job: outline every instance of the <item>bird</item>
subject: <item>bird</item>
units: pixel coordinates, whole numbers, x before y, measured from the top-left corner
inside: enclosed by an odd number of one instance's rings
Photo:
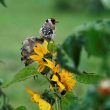
[[[48,18],[41,27],[40,30],[40,37],[45,39],[52,40],[54,39],[55,33],[55,29],[56,23],[58,23],[58,21],[57,21],[53,18]]]
[[[28,37],[30,38],[26,38],[22,43],[21,54],[21,60],[25,65],[26,66],[27,66],[32,63],[33,63],[33,60],[30,59],[30,55],[35,54],[33,48],[35,47],[36,43],[41,43],[41,45],[44,41],[44,39],[38,37],[34,38],[36,37]]]
[[[58,21],[57,22],[54,18],[50,18],[44,21],[46,22],[41,26],[40,31],[40,35],[36,37],[29,37],[25,39],[22,43],[21,54],[21,60],[25,65],[26,66],[30,65],[30,64],[34,62],[32,61],[34,60],[30,59],[30,55],[35,54],[33,49],[36,44],[36,43],[40,43],[43,44],[44,40],[46,40],[50,41],[54,39],[55,33],[55,25]]]

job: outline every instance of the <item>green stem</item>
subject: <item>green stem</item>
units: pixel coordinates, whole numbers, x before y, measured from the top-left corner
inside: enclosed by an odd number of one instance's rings
[[[61,101],[56,95],[56,110],[62,110]]]
[[[57,87],[56,85],[54,91],[56,92],[54,93],[56,97],[56,110],[62,110],[61,103],[61,96],[60,98],[59,92]]]
[[[59,110],[59,106],[58,97],[56,97],[56,110]]]
[[[61,99],[59,99],[59,110],[62,110],[62,106]]]
[[[55,100],[56,104],[55,102],[56,108],[56,110],[62,110],[61,102],[61,98],[57,87],[57,84],[54,89],[54,93],[56,97],[55,99],[56,101]],[[43,75],[47,80],[51,85],[50,80],[50,79],[46,76]]]

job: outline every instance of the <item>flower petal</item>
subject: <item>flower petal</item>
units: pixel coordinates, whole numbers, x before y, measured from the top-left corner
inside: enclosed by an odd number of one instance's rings
[[[43,54],[47,54],[45,53],[49,52],[48,49],[47,45],[48,47],[48,43],[45,39],[43,46],[44,47],[43,50]]]
[[[43,48],[34,47],[33,50],[34,48],[34,52],[38,55],[43,57],[44,55],[42,49]]]
[[[37,55],[31,55],[30,57],[32,60],[40,62],[42,59],[42,57]]]
[[[46,62],[45,61],[45,66],[46,66],[52,69],[54,68],[54,63],[51,61],[45,58]]]
[[[63,68],[61,73],[59,73],[61,80],[61,82],[65,87],[67,91],[72,91],[72,90],[76,83],[76,81],[73,77],[73,74],[68,71],[64,69]]]
[[[39,104],[39,108],[42,110],[52,110],[52,108],[50,104],[44,100],[42,99],[40,99]]]
[[[26,89],[28,93],[32,96],[35,94],[31,89],[27,87]]]
[[[32,99],[34,102],[39,104],[39,108],[42,110],[52,110],[52,107],[48,102],[41,98],[41,96],[37,93],[33,92],[30,88],[27,88],[27,92],[31,95]]]
[[[58,63],[53,69],[54,74],[55,73],[59,73],[60,71],[60,65]]]
[[[40,72],[43,72],[45,68],[45,65],[44,64],[40,64],[38,68],[39,73]]]
[[[44,47],[47,48],[48,44],[48,43],[45,39],[44,41]]]
[[[53,75],[51,80],[57,82],[59,81],[58,76],[54,74],[55,75]]]
[[[57,83],[59,87],[59,91],[61,92],[66,89],[65,88],[65,87],[59,80]]]
[[[31,95],[33,101],[35,102],[39,102],[40,99],[40,95],[34,92],[29,88],[27,88],[27,92]]]

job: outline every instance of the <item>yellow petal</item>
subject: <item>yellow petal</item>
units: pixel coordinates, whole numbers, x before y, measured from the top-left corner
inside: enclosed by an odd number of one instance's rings
[[[44,55],[48,53],[49,52],[47,48],[43,48],[43,53],[42,51],[43,55]]]
[[[41,43],[37,43],[36,46],[36,48],[42,49],[42,44]]]
[[[42,49],[42,48],[35,47],[33,48],[35,53],[40,56],[43,57],[44,55]]]
[[[42,110],[52,110],[52,108],[50,104],[44,100],[42,99],[40,99],[39,102],[39,108]]]
[[[39,73],[40,72],[43,72],[45,68],[45,65],[44,64],[40,64],[38,68]]]
[[[47,48],[48,44],[48,43],[45,39],[44,41],[44,47]]]
[[[44,47],[43,50],[43,54],[47,54],[45,53],[49,52],[47,48],[48,44],[48,43],[45,39],[43,46]]]
[[[42,57],[37,55],[31,55],[30,57],[32,60],[40,62],[42,59]]]
[[[33,96],[35,94],[31,89],[27,87],[26,89],[29,94],[29,95]]]
[[[30,88],[27,88],[27,92],[31,95],[32,99],[34,102],[39,104],[39,108],[42,110],[52,110],[52,107],[48,102],[41,98],[41,96],[37,93],[33,92]]]
[[[31,95],[33,101],[35,102],[39,102],[40,99],[40,95],[34,92],[29,88],[27,88],[27,92]]]
[[[66,89],[65,88],[65,87],[59,80],[57,83],[59,87],[59,91],[61,92]]]
[[[61,80],[60,79],[61,82],[65,87],[67,91],[72,91],[72,90],[76,83],[76,81],[73,76],[73,74],[68,71],[64,69],[63,68],[61,73],[59,73]]]
[[[34,94],[34,96],[32,98],[33,101],[37,103],[38,103],[41,98],[39,94]]]
[[[59,73],[60,71],[60,65],[58,63],[57,66],[54,67],[53,70],[54,73]]]
[[[39,43],[36,44],[37,47],[34,48],[35,53],[37,53],[39,55],[45,55],[48,51],[47,47],[48,43],[46,40],[45,40],[43,45]]]
[[[54,74],[55,75],[53,75],[51,80],[57,82],[59,81],[58,76]]]
[[[54,68],[54,63],[51,61],[47,59],[45,59],[46,61],[45,66],[46,66],[52,69]]]

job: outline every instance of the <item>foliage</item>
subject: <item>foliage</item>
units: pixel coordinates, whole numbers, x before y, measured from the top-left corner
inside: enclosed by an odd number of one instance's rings
[[[109,104],[110,100],[110,97],[105,95],[103,95],[99,93],[98,94],[97,87],[93,85],[91,86],[90,86],[85,96],[82,100],[80,104],[80,107],[78,102],[77,104],[77,110],[86,110],[84,109],[88,110],[91,109],[96,110],[94,109],[100,110],[100,106],[101,108],[101,109],[105,110],[109,110],[110,108],[110,102]]]
[[[79,65],[80,60],[80,56],[82,47],[82,38],[79,38],[71,36],[70,37],[69,36],[67,40],[66,38],[66,40],[63,44],[62,46],[64,50],[71,59],[71,60],[74,64],[74,65],[76,69]],[[68,49],[70,45],[70,43],[72,48]]]
[[[2,80],[0,78],[0,110],[13,110],[12,106],[9,104],[8,103],[7,97],[5,93],[3,92],[1,88],[2,84]]]
[[[102,2],[102,3],[106,9],[110,10],[110,1],[108,0],[101,0]]]
[[[26,107],[22,106],[18,107],[14,110],[26,110]]]
[[[84,10],[85,11],[84,9],[91,11],[95,13],[98,12],[98,13],[104,11],[105,10],[103,4],[102,0],[83,0],[83,2],[82,4],[82,0],[69,0],[71,1],[63,0],[58,1],[60,0],[56,0],[55,3],[55,7],[56,5],[57,9],[59,9],[63,11],[65,10],[68,11],[66,10],[73,11],[80,11]]]
[[[6,7],[5,0],[0,0],[0,3],[5,7]]]
[[[39,72],[36,70],[37,65],[35,64],[31,64],[33,65],[30,65],[24,68],[16,74],[12,81],[5,85],[3,86],[6,87],[14,83],[22,81],[28,79],[28,78],[36,76]]]
[[[76,105],[74,104],[78,103],[78,99],[79,100],[77,96],[75,96],[71,91],[69,94],[68,92],[62,100],[62,109],[65,110],[71,110],[73,105],[74,106]],[[68,106],[67,107],[67,105],[68,105]]]
[[[84,74],[77,75],[76,78],[78,82],[88,84],[95,84],[102,80],[104,78],[102,76],[91,73],[82,73]]]
[[[93,23],[90,23],[82,25],[76,33],[70,36],[66,39],[62,45],[58,50],[58,62],[64,67],[73,72],[81,73],[83,73],[78,70],[78,67],[80,63],[80,58],[82,49],[85,49],[88,54],[88,56],[101,57],[103,59],[108,56],[110,49],[110,32],[109,33],[110,25],[110,21],[108,20],[103,20],[101,21],[97,21]],[[68,64],[69,60],[73,61],[72,62],[71,65]],[[66,63],[63,63],[64,62]]]
[[[108,20],[100,20],[95,22],[82,25],[79,28],[75,33],[70,36],[60,45],[55,44],[55,42],[46,40],[48,36],[47,35],[44,39],[42,43],[36,41],[36,45],[34,45],[32,52],[29,57],[34,61],[38,62],[38,66],[35,64],[31,64],[23,69],[15,75],[14,79],[5,86],[6,87],[14,83],[26,80],[28,78],[35,76],[38,74],[44,75],[42,76],[47,79],[50,86],[50,88],[49,88],[42,93],[36,93],[29,89],[28,90],[29,93],[34,102],[38,103],[40,108],[43,110],[44,109],[44,105],[50,109],[47,110],[51,110],[51,109],[56,103],[57,109],[60,108],[61,110],[61,105],[63,105],[63,108],[68,110],[72,108],[72,109],[81,110],[85,109],[89,110],[94,105],[95,109],[99,109],[100,104],[100,100],[104,102],[105,104],[105,100],[99,98],[101,98],[97,92],[97,88],[96,91],[89,94],[90,95],[85,96],[85,99],[80,101],[71,91],[71,87],[72,89],[76,83],[76,79],[78,83],[91,84],[98,84],[104,78],[102,74],[96,73],[91,73],[85,72],[86,70],[83,72],[79,69],[80,65],[81,58],[82,52],[85,48],[85,50],[88,55],[89,56],[87,60],[92,56],[93,57],[97,57],[103,60],[105,60],[109,54],[110,48],[110,31],[109,33],[110,27],[110,21]],[[19,107],[15,110],[25,110],[25,107]],[[97,100],[99,102],[98,106],[93,103]],[[109,101],[104,105],[108,106]],[[72,75],[74,75],[75,79],[74,80]],[[108,67],[108,64],[104,66]],[[89,100],[87,99],[91,100],[93,101],[87,101]],[[84,106],[79,106],[80,104]],[[86,102],[88,102],[87,104],[86,106]],[[74,104],[75,106],[71,105]],[[90,97],[88,96],[91,95]],[[87,106],[90,105],[89,107]]]
[[[110,28],[110,21],[108,20],[104,20],[106,21],[102,20],[102,21],[101,20],[97,21],[94,23],[84,26],[83,29],[80,30],[80,34],[85,37],[85,45],[84,45],[86,50],[89,56],[90,55],[102,57],[108,56],[107,55],[110,49],[110,42],[109,44],[110,40],[110,36],[109,38],[110,34],[109,30]]]

